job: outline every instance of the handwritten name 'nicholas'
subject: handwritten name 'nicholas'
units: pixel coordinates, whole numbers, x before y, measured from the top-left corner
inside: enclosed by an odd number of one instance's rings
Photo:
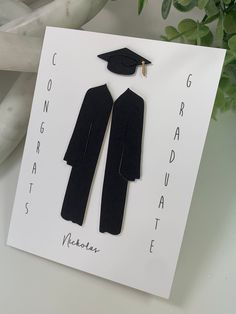
[[[67,246],[69,249],[72,245],[73,246],[89,251],[96,253],[100,252],[101,251],[97,248],[93,246],[88,242],[86,244],[80,241],[82,240],[78,239],[73,239],[71,233],[67,233],[69,234],[63,236],[62,246]]]

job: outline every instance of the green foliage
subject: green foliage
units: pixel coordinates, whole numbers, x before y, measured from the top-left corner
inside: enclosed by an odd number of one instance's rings
[[[138,14],[141,14],[142,11],[145,3],[145,0],[138,0]]]
[[[219,7],[216,6],[216,1],[214,0],[209,0],[207,4],[204,8],[205,12],[208,17],[210,17],[214,16],[219,13]]]
[[[224,17],[223,24],[225,32],[229,34],[233,34],[236,33],[236,13],[235,11],[231,11],[233,12],[230,12],[226,15]]]
[[[172,2],[172,0],[163,0],[161,10],[162,15],[163,19],[166,19],[168,17],[170,10]]]
[[[235,52],[236,54],[236,35],[235,35],[231,37],[228,42],[228,45],[231,51],[231,52]]]
[[[200,10],[203,10],[206,6],[208,4],[209,0],[198,0],[198,1],[197,5]]]
[[[172,6],[179,11],[183,12],[187,12],[197,7],[199,9],[203,12],[203,17],[201,21],[196,21],[192,19],[186,18],[180,21],[176,27],[172,26],[165,26],[165,35],[161,36],[162,39],[168,41],[175,41],[190,44],[206,46],[213,46],[227,49],[226,56],[218,89],[212,116],[216,120],[216,116],[219,111],[224,112],[232,109],[236,109],[236,0],[162,0],[162,7],[161,12],[164,19],[168,17],[171,7]],[[139,1],[139,14],[142,11],[146,1]],[[209,27],[209,24],[214,31],[212,32]]]
[[[178,10],[182,12],[186,12],[191,10],[196,6],[197,2],[196,0],[173,0],[173,6]]]

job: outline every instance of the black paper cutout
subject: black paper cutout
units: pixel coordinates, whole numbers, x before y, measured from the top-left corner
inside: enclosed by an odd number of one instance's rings
[[[115,235],[119,234],[121,232],[126,196],[128,181],[133,181],[140,178],[140,166],[142,139],[143,122],[144,106],[144,102],[142,98],[129,89],[117,99],[113,107],[112,121],[109,142],[105,173],[103,187],[101,207],[100,223],[99,232],[108,232]]]
[[[127,48],[123,48],[121,49],[102,54],[98,55],[98,57],[108,62],[107,67],[110,71],[117,74],[130,75],[134,73],[135,73],[136,69],[137,66],[142,65],[142,61],[146,64],[150,64],[151,62],[143,57],[139,55]]]
[[[64,219],[69,220],[80,225],[82,225],[89,195],[91,185],[104,136],[113,104],[112,98],[106,84],[88,90],[84,98],[71,139],[64,157],[64,159],[72,168],[66,191],[62,208],[61,215]]]
[[[112,120],[106,164],[103,186],[99,231],[103,233],[107,232],[115,235],[120,233],[122,225],[127,189],[128,181],[133,181],[140,178],[140,166],[143,124],[144,102],[142,98],[128,88],[115,102],[114,107],[112,98],[106,84],[101,86],[89,89],[86,94],[69,144],[64,159],[72,168],[65,195],[61,213],[62,218],[73,222],[82,225],[92,182],[101,147],[109,118],[112,107],[113,106]]]

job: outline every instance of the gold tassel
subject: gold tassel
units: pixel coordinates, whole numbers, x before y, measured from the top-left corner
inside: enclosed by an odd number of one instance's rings
[[[142,75],[145,76],[146,76],[146,70],[145,61],[143,61],[141,62],[142,66]]]

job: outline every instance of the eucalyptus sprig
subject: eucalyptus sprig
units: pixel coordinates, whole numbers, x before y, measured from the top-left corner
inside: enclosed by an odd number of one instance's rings
[[[163,19],[167,18],[172,7],[182,12],[188,12],[197,7],[199,9],[203,12],[203,17],[201,21],[196,21],[192,19],[186,18],[180,21],[176,27],[172,26],[165,26],[165,35],[161,36],[162,40],[186,43],[195,45],[210,46],[226,48],[227,52],[218,89],[212,116],[215,120],[218,111],[227,111],[231,109],[236,109],[236,0],[163,0],[161,12]],[[141,13],[147,0],[139,0],[138,12]],[[209,25],[212,26],[210,30]]]

